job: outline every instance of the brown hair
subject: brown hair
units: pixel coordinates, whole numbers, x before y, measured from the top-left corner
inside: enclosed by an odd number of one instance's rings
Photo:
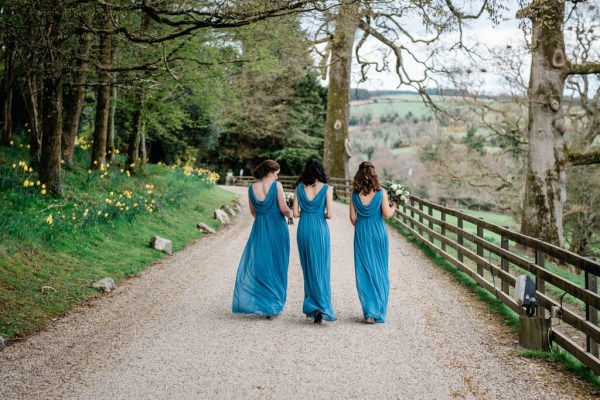
[[[358,170],[354,177],[352,185],[352,190],[360,194],[367,195],[373,191],[379,190],[381,186],[379,180],[378,176],[376,172],[375,167],[370,161],[363,161],[360,165]]]
[[[272,160],[265,160],[252,172],[253,176],[257,179],[261,179],[270,173],[273,172],[280,170],[280,166],[276,161]]]

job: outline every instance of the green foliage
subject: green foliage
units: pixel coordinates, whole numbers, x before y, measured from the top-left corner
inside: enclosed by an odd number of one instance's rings
[[[89,287],[94,281],[109,276],[117,280],[137,274],[153,260],[163,255],[147,246],[148,240],[156,234],[173,240],[174,250],[182,249],[187,243],[200,235],[194,224],[202,221],[217,228],[218,224],[212,217],[212,210],[231,201],[235,196],[208,182],[212,177],[205,173],[149,164],[145,175],[129,176],[117,166],[112,166],[106,171],[88,172],[89,152],[77,147],[74,169],[64,172],[65,197],[57,198],[42,194],[42,188],[37,183],[37,171],[28,172],[18,163],[27,157],[27,150],[16,145],[0,149],[0,335],[8,338],[26,334],[41,328],[50,318],[60,315],[72,305],[98,293]],[[24,186],[25,181],[32,182],[32,186]],[[52,223],[47,222],[52,214]]]
[[[466,144],[469,151],[476,151],[480,153],[485,153],[485,140],[482,135],[476,135],[477,128],[473,126],[469,126],[467,130],[466,134],[463,138],[462,143]]]
[[[326,91],[319,83],[317,74],[310,69],[311,61],[307,54],[308,45],[296,19],[286,18],[272,21],[268,24],[258,24],[239,31],[240,58],[257,60],[252,63],[243,63],[231,68],[232,86],[238,94],[237,101],[224,104],[221,115],[221,129],[218,142],[212,153],[212,158],[218,161],[223,170],[251,170],[265,157],[281,160],[282,173],[294,175],[298,173],[308,157],[321,158],[322,153],[325,116]]]

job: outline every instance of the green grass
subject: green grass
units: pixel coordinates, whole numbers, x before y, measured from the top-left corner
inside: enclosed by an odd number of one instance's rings
[[[390,149],[391,153],[395,155],[402,154],[412,153],[416,151],[417,149],[414,147],[400,147],[402,148],[398,148]]]
[[[519,316],[491,293],[480,286],[471,278],[432,250],[424,243],[415,237],[398,223],[388,219],[388,223],[393,226],[410,242],[414,244],[436,265],[447,271],[451,274],[462,284],[474,292],[478,298],[487,304],[490,309],[498,313],[506,324],[517,334],[519,330]],[[573,356],[554,345],[552,353],[540,351],[527,350],[522,352],[523,357],[532,357],[552,360],[561,363],[567,370],[572,372],[584,381],[590,383],[596,391],[600,391],[600,378],[591,371],[583,364]]]
[[[424,104],[419,96],[415,95],[403,95],[399,96],[390,96],[374,98],[369,104],[351,104],[351,115],[355,116],[369,113],[376,119],[383,115],[388,115],[398,113],[399,117],[403,118],[410,112],[415,117],[420,118],[424,116],[434,115],[429,107]]]
[[[562,364],[567,370],[572,372],[586,382],[590,383],[594,387],[595,391],[600,392],[600,378],[592,372],[578,360],[568,353],[559,349],[556,345],[552,345],[552,352],[548,352],[533,350],[529,350],[522,353],[524,357],[541,359],[554,361]]]
[[[187,176],[184,170],[149,164],[144,174],[130,177],[117,166],[111,167],[105,176],[99,172],[88,173],[89,152],[77,148],[77,163],[73,169],[64,171],[65,196],[57,198],[41,194],[41,186],[36,185],[38,175],[11,166],[27,159],[26,148],[15,147],[0,149],[0,335],[8,339],[29,334],[43,327],[51,318],[61,315],[73,305],[95,296],[98,292],[90,287],[93,282],[104,277],[112,277],[117,282],[126,277],[138,274],[154,260],[162,258],[163,254],[149,247],[148,242],[152,236],[157,235],[171,240],[175,251],[182,249],[191,241],[201,236],[194,224],[204,221],[215,228],[218,224],[212,217],[213,210],[232,201],[235,195],[207,182],[205,177],[194,174]],[[23,187],[25,179],[35,182],[33,187]],[[46,220],[51,213],[53,217],[52,225]]]

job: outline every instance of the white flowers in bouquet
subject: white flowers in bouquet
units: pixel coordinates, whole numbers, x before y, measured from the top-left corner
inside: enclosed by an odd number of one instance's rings
[[[397,180],[387,180],[381,185],[387,191],[389,200],[391,201],[395,201],[399,204],[405,204],[408,200],[410,195],[410,191],[407,186],[403,184]]]
[[[295,193],[292,191],[285,191],[284,194],[285,199],[286,203],[291,210],[292,208],[294,203]],[[293,225],[294,223],[294,219],[292,218],[288,218],[288,225]]]

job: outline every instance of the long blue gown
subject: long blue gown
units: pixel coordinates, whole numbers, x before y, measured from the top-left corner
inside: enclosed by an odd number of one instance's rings
[[[364,206],[357,192],[352,193],[353,204],[357,214],[357,220],[355,224],[354,251],[356,282],[359,297],[363,310],[364,318],[374,318],[376,322],[385,322],[389,292],[388,257],[389,247],[387,231],[383,220],[381,208],[383,191],[379,190],[373,197],[369,205]]]
[[[277,200],[277,187],[274,181],[269,190],[266,198],[262,201],[257,200],[250,185],[249,192],[249,198],[256,212],[256,215],[250,235],[238,267],[232,305],[232,312],[237,313],[251,313],[272,316],[279,315],[283,310],[286,299],[287,282],[290,247],[289,231],[285,217],[281,214]]]
[[[313,200],[309,200],[302,185],[297,186],[297,193],[301,214],[297,232],[297,242],[304,279],[304,294],[303,313],[309,315],[314,319],[316,311],[321,312],[324,320],[329,321],[335,321],[336,317],[332,308],[330,278],[330,235],[328,225],[324,216],[328,186],[326,183]]]

